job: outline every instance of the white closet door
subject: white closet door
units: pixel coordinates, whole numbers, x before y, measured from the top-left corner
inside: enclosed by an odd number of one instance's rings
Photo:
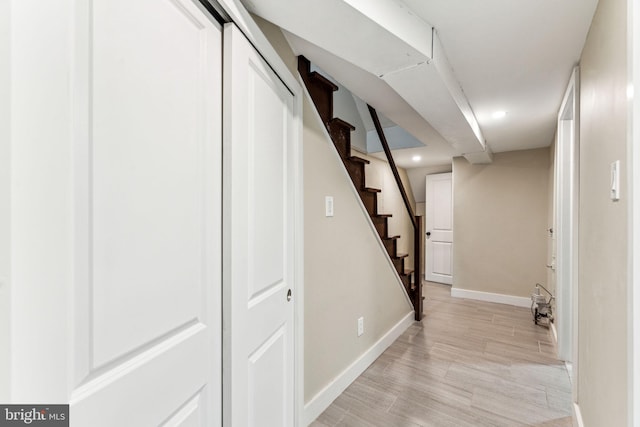
[[[30,314],[28,322],[16,321],[13,354],[17,364],[12,386],[19,403],[71,403],[71,426],[215,426],[221,424],[221,171],[222,29],[197,2],[190,0],[80,0],[64,2],[68,7],[59,18],[73,17],[63,33],[48,33],[32,28],[36,43],[49,43],[37,35],[49,36],[52,47],[70,43],[69,55],[56,53],[55,63],[70,65],[62,92],[72,93],[69,105],[62,99],[50,114],[62,121],[70,113],[71,144],[51,128],[52,139],[42,141],[41,148],[57,153],[70,148],[70,167],[50,167],[45,175],[36,167],[41,152],[16,153],[15,174],[32,177],[15,191],[16,200],[40,197],[34,190],[53,178],[61,184],[51,190],[52,209],[31,210],[24,224],[64,224],[56,234],[41,234],[38,246],[60,248],[47,254],[21,252],[19,247],[37,240],[23,224],[15,226],[16,287],[20,287],[12,308],[20,320],[21,310],[32,311],[27,295],[40,293],[44,299],[55,293],[56,300],[65,302],[65,312],[49,310]],[[29,343],[16,338],[49,329],[55,324],[56,338],[43,340],[40,351],[29,351]],[[59,277],[57,270],[46,271],[45,260],[61,260],[55,267],[68,272],[69,282],[32,280],[24,275],[28,261],[32,276]],[[57,366],[37,378],[24,369],[49,364],[53,353]],[[41,102],[55,104],[58,94],[40,91]],[[59,78],[55,70],[38,76],[38,82]],[[17,67],[29,51],[16,51]],[[15,210],[21,212],[29,203],[20,201]],[[64,209],[69,211],[62,218],[53,217]],[[20,46],[27,46],[30,40],[19,38]],[[48,381],[51,376],[63,381]],[[56,396],[56,401],[41,401]]]
[[[294,421],[294,300],[296,293],[294,278],[294,178],[296,131],[294,123],[294,96],[235,26],[227,24],[224,34],[225,45],[224,162],[224,258],[225,342],[224,364],[225,372],[225,425],[237,427],[250,426],[292,426]]]
[[[88,67],[82,74],[88,76],[88,139],[77,147],[77,276],[75,318],[75,389],[72,395],[73,425],[169,425],[210,426],[220,422],[214,407],[220,394],[220,307],[221,95],[222,31],[193,0],[93,0],[88,11],[86,40]]]

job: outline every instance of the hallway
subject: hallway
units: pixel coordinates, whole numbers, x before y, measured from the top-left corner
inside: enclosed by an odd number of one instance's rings
[[[356,426],[413,427],[418,426],[571,426],[571,386],[565,366],[555,358],[555,347],[550,331],[543,327],[534,325],[529,309],[450,297],[450,287],[426,282],[424,289],[426,297],[424,309],[425,317],[421,323],[415,323],[390,347],[313,422],[311,427]]]

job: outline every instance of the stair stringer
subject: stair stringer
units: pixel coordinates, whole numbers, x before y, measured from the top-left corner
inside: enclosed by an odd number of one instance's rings
[[[376,241],[381,253],[387,264],[392,271],[398,285],[401,290],[410,309],[414,310],[413,304],[410,297],[394,264],[386,249],[382,240],[359,194],[357,189],[353,183],[339,153],[336,149],[331,137],[317,110],[302,78],[298,77],[299,81],[303,88],[305,105],[304,108],[308,107],[313,110],[313,117],[317,124],[323,134],[323,140],[328,145],[333,156],[336,162],[342,166],[339,168],[344,178],[347,182],[353,196],[360,208],[361,213]]]

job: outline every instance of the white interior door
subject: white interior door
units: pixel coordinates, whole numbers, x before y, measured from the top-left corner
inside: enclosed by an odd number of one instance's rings
[[[31,176],[29,183],[15,188],[16,212],[24,215],[24,222],[14,227],[17,294],[12,308],[15,318],[13,398],[20,403],[71,403],[71,426],[212,426],[221,425],[221,160],[222,30],[194,0],[97,0],[73,2],[74,7],[49,16],[50,20],[74,18],[60,33],[31,27],[34,42],[57,48],[55,62],[66,72],[57,73],[58,65],[35,76],[31,84],[53,87],[58,77],[63,77],[61,90],[33,93],[46,105],[59,105],[49,113],[62,123],[61,129],[47,129],[52,138],[33,138],[16,153],[15,176]],[[38,148],[49,150],[68,161],[43,171]],[[54,296],[46,305],[56,306],[56,310],[33,310],[33,295]],[[44,205],[49,196],[56,211],[27,209],[32,205]],[[22,251],[35,241],[48,251]],[[27,51],[16,51],[17,67],[22,56],[36,57]],[[34,376],[32,367],[50,365],[56,364]],[[37,340],[46,345],[35,352],[30,340]],[[56,330],[51,339],[39,331]],[[32,93],[26,86],[18,87],[21,94]],[[27,46],[30,39],[23,38],[19,48]],[[17,109],[16,124],[24,111]],[[52,227],[52,233],[37,232]]]
[[[426,238],[425,245],[425,272],[426,280],[451,285],[453,281],[453,232],[452,173],[443,173],[426,176],[425,221]]]
[[[294,96],[233,24],[226,24],[224,35],[225,64],[224,127],[224,238],[223,283],[224,307],[224,424],[228,426],[292,426],[294,422],[294,302],[296,287],[294,281],[294,232],[295,144],[297,140],[294,119]]]

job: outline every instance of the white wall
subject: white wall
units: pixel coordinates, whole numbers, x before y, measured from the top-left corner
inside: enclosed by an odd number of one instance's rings
[[[579,267],[578,403],[586,426],[627,426],[627,350],[627,305],[628,299],[627,274],[628,210],[629,192],[625,180],[621,180],[622,184],[620,201],[615,202],[610,199],[610,163],[620,159],[623,178],[627,173],[627,0],[600,0],[581,56],[580,111],[580,190]]]
[[[10,92],[10,39],[10,21],[11,1],[0,1],[0,64],[4,64],[0,68],[0,402],[9,402],[10,376],[10,277],[10,211],[11,207],[10,200],[11,153],[10,146],[10,105],[11,101]]]

